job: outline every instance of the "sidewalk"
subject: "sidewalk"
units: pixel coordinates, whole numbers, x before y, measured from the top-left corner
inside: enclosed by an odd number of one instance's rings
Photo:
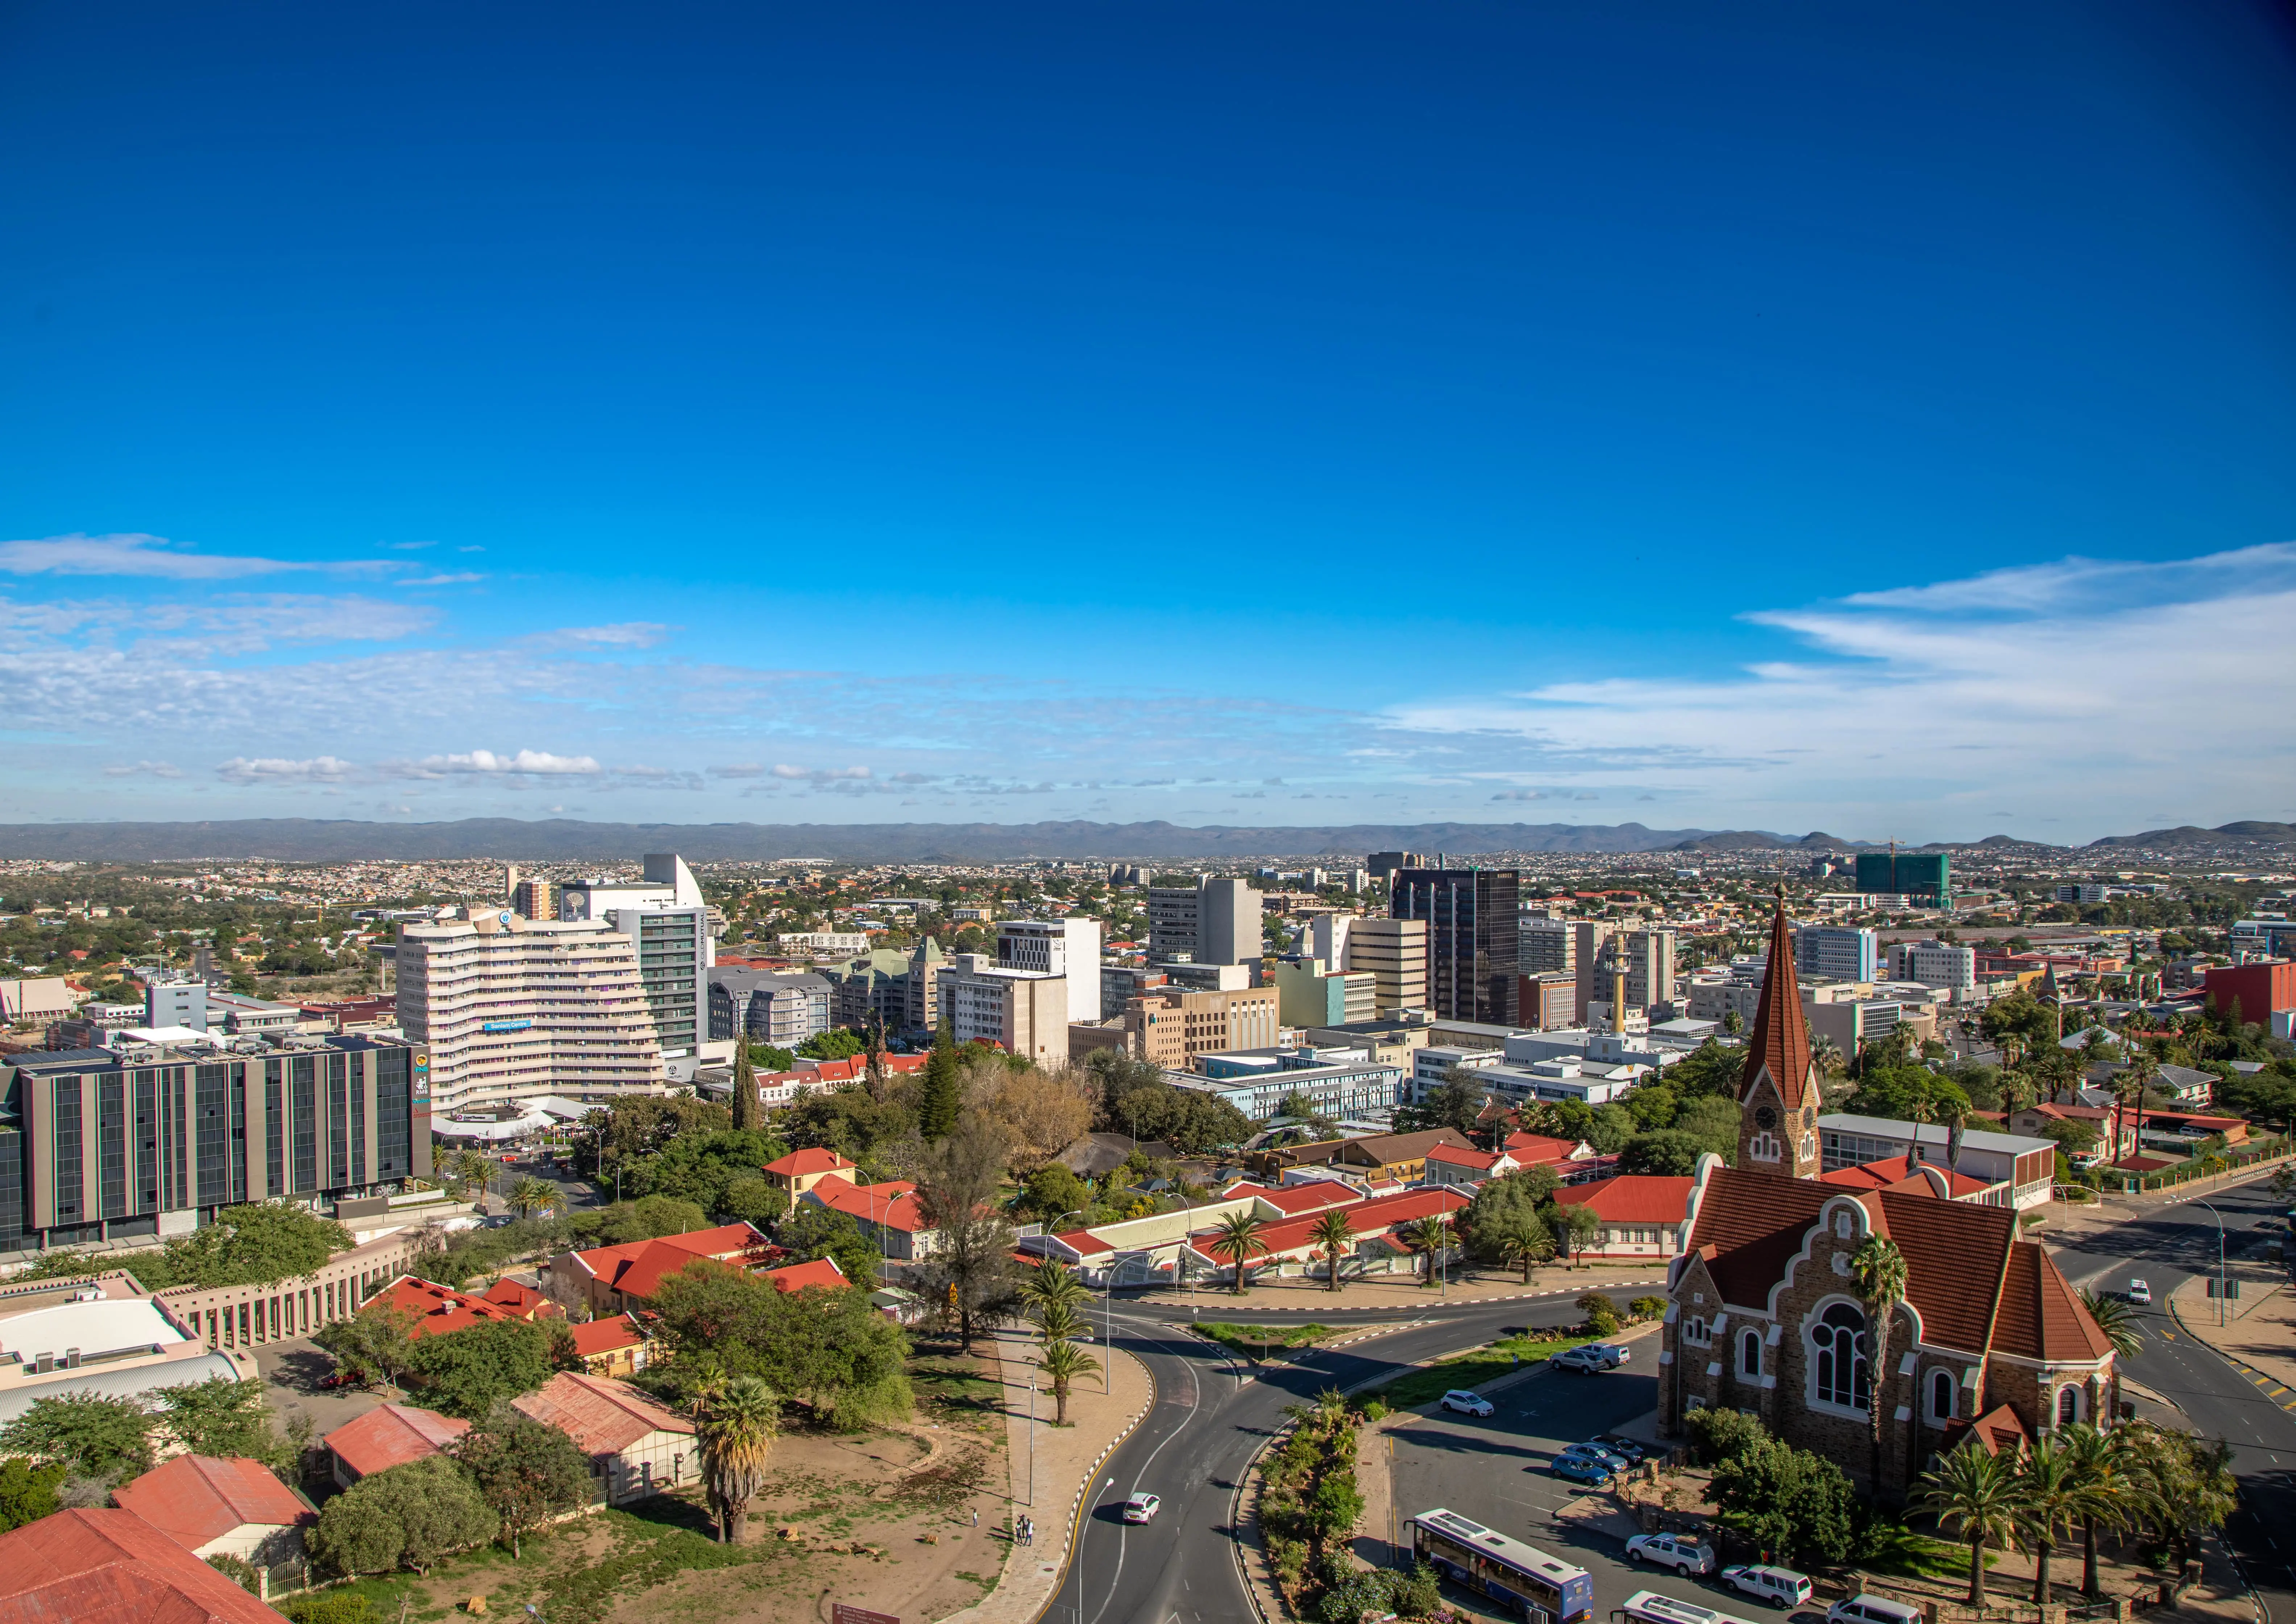
[[[1647,1266],[1602,1265],[1578,1270],[1553,1265],[1534,1268],[1531,1284],[1524,1286],[1519,1271],[1456,1267],[1447,1286],[1428,1286],[1407,1275],[1344,1281],[1335,1293],[1319,1278],[1266,1279],[1240,1297],[1225,1286],[1198,1285],[1192,1292],[1164,1286],[1124,1295],[1127,1299],[1162,1306],[1195,1305],[1198,1318],[1220,1321],[1232,1312],[1332,1313],[1421,1310],[1446,1304],[1540,1299],[1572,1300],[1590,1291],[1625,1290],[1636,1295],[1665,1295],[1667,1269],[1661,1261]]]
[[[1004,1564],[996,1589],[976,1604],[949,1616],[939,1624],[1031,1624],[1049,1603],[1066,1573],[1079,1505],[1095,1503],[1086,1492],[1101,1463],[1134,1428],[1154,1403],[1153,1383],[1141,1362],[1127,1352],[1095,1344],[1088,1349],[1109,1371],[1113,1391],[1103,1394],[1098,1373],[1082,1379],[1070,1390],[1068,1427],[1053,1426],[1054,1399],[1036,1371],[1034,1340],[1019,1328],[1008,1327],[986,1334],[996,1345],[1007,1427],[1010,1517],[1029,1514],[1036,1524],[1036,1543],[1027,1548],[1006,1544]],[[1029,1385],[1033,1375],[1037,1381],[1033,1504],[1030,1504],[1030,1410]]]
[[[2178,1325],[2190,1336],[2205,1342],[2236,1363],[2249,1380],[2284,1409],[2296,1413],[2296,1294],[2292,1294],[2284,1265],[2236,1259],[2227,1271],[2240,1284],[2243,1295],[2225,1305],[2206,1294],[2210,1277],[2191,1278],[2171,1294],[2169,1306]],[[2229,1308],[2228,1323],[2218,1325],[2219,1314]]]

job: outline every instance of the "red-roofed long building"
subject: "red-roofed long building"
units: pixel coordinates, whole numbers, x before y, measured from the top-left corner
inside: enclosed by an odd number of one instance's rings
[[[2120,1405],[2113,1348],[2041,1247],[2018,1238],[2018,1211],[1946,1170],[1888,1162],[1821,1175],[1814,1123],[1818,1094],[1780,903],[1760,1006],[1740,1087],[1740,1166],[1703,1158],[1687,1195],[1688,1248],[1672,1264],[1659,1376],[1660,1427],[1677,1433],[1692,1410],[1716,1406],[1754,1412],[1779,1439],[1827,1457],[1876,1499],[1900,1502],[1933,1454],[1973,1437],[1991,1449],[2078,1421],[2113,1425]],[[1860,1247],[1875,1241],[1892,1246],[1905,1262],[1906,1298],[1889,1311],[1885,1357],[1875,1361],[1874,1329],[1851,1264]],[[1870,1419],[1877,1383],[1883,1439],[1878,1477],[1872,1464]]]
[[[663,1279],[678,1274],[698,1258],[740,1266],[762,1260],[771,1247],[766,1237],[751,1225],[742,1222],[680,1234],[562,1254],[545,1266],[542,1275],[551,1298],[562,1304],[586,1308],[594,1316],[616,1315],[650,1301]]]
[[[0,1535],[0,1616],[13,1624],[284,1624],[283,1615],[238,1586],[132,1510],[81,1508],[62,1511]]]
[[[230,1554],[262,1570],[301,1555],[304,1530],[317,1520],[316,1509],[303,1495],[290,1488],[258,1460],[186,1455],[175,1457],[112,1491],[115,1505],[135,1513],[200,1558]]]

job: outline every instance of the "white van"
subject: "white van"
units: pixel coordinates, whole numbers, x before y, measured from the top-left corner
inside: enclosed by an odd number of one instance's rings
[[[1725,1568],[1720,1577],[1743,1593],[1753,1595],[1783,1608],[1797,1608],[1809,1600],[1812,1586],[1807,1577],[1782,1566],[1749,1564]]]
[[[1924,1615],[1918,1607],[1874,1595],[1861,1594],[1831,1604],[1827,1613],[1828,1624],[1923,1624]]]

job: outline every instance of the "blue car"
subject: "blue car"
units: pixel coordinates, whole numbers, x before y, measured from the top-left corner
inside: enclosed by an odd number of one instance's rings
[[[1552,1471],[1557,1475],[1580,1482],[1598,1484],[1606,1481],[1612,1474],[1611,1468],[1603,1462],[1579,1455],[1563,1454],[1555,1456],[1550,1464]]]

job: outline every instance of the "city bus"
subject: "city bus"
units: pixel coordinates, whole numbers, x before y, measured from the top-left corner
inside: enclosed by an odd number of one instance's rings
[[[1593,1607],[1593,1586],[1588,1572],[1448,1510],[1440,1508],[1418,1513],[1411,1519],[1414,1554],[1453,1581],[1521,1613],[1529,1624],[1590,1624]]]
[[[1612,1624],[1624,1620],[1630,1624],[1750,1624],[1749,1620],[1741,1620],[1694,1603],[1686,1602],[1647,1591],[1640,1591],[1632,1595],[1620,1607],[1611,1611]]]

